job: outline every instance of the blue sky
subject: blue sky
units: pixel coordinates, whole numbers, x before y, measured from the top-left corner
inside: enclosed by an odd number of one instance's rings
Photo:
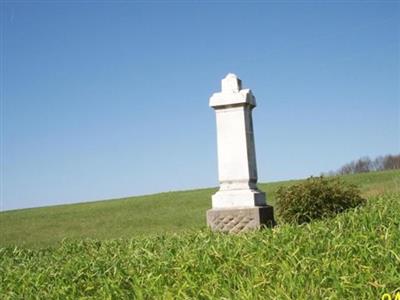
[[[220,80],[229,72],[234,72],[243,80],[244,86],[252,89],[259,103],[254,112],[254,123],[259,181],[264,182],[305,177],[336,169],[346,162],[366,155],[371,156],[400,152],[400,39],[399,32],[400,8],[398,2],[277,2],[225,3],[153,2],[83,3],[75,2],[31,3],[23,1],[1,3],[2,36],[1,159],[1,210],[95,200],[166,191],[217,186],[216,128],[214,111],[207,106],[210,95],[220,89]]]

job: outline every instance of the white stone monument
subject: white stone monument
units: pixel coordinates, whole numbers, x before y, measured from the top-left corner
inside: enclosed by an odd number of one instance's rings
[[[216,114],[218,158],[218,169],[220,188],[218,192],[212,196],[212,209],[207,211],[207,224],[215,231],[238,232],[258,228],[263,225],[274,226],[273,208],[266,204],[265,193],[257,189],[257,173],[252,114],[252,109],[257,105],[254,97],[250,89],[242,89],[241,81],[235,74],[228,74],[222,81],[222,92],[212,94],[209,105],[215,109]]]

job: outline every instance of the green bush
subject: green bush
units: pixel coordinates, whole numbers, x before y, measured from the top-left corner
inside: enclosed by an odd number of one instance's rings
[[[311,177],[302,183],[286,187],[282,187],[277,191],[276,208],[277,215],[280,222],[301,224],[310,222],[310,221],[324,218],[331,217],[348,209],[357,207],[365,203],[366,200],[361,197],[358,188],[354,185],[343,182],[338,178],[329,179],[322,177]]]

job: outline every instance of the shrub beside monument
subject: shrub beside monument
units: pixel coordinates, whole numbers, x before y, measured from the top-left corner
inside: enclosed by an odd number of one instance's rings
[[[360,196],[360,191],[355,185],[344,182],[338,178],[330,179],[322,177],[310,177],[305,182],[287,187],[282,187],[277,191],[276,208],[279,222],[298,224],[307,223],[311,221],[335,216],[337,214],[349,209],[365,204],[366,200]]]

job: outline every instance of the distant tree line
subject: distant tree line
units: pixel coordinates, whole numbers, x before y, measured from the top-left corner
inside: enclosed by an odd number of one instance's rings
[[[340,175],[360,173],[375,171],[379,171],[396,169],[400,169],[400,154],[396,155],[391,155],[379,156],[372,160],[367,156],[350,162],[344,165],[336,171],[331,171],[326,175]]]

